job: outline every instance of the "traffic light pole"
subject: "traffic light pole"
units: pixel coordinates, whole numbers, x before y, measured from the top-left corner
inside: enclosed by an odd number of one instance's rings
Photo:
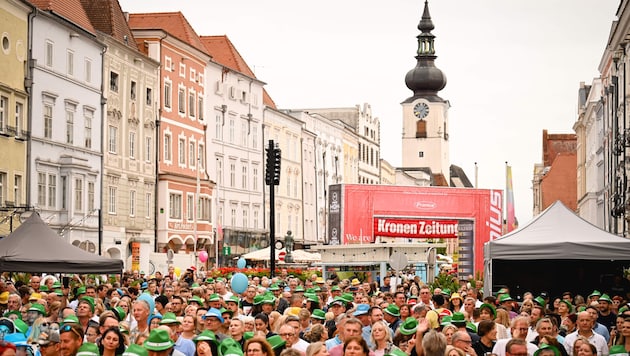
[[[269,224],[270,237],[269,241],[270,251],[270,276],[272,279],[275,275],[275,186],[280,184],[280,170],[281,152],[279,148],[276,148],[273,140],[269,140],[268,144],[267,153],[265,183],[269,186],[270,196]]]

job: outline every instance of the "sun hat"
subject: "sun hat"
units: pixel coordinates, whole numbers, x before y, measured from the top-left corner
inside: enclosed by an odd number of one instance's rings
[[[479,308],[480,311],[485,308],[488,308],[491,312],[494,318],[496,318],[497,314],[496,313],[496,308],[491,304],[486,303],[482,303]]]
[[[264,295],[264,297],[262,301],[262,304],[275,304],[276,298],[272,295]]]
[[[0,293],[0,304],[8,304],[9,294],[11,294],[7,291]]]
[[[352,278],[351,285],[355,286],[361,284],[361,282],[356,278],[354,278],[353,280]]]
[[[22,334],[26,334],[28,330],[29,326],[23,321],[21,319],[17,319],[13,321],[16,331],[22,333]]]
[[[63,319],[62,324],[73,323],[79,323],[78,317],[76,315],[72,314],[70,315],[68,315]]]
[[[217,344],[217,340],[216,336],[213,331],[207,330],[202,331],[201,333],[192,339],[196,343],[200,341],[210,341],[214,343],[215,344]]]
[[[99,348],[96,344],[87,342],[84,342],[79,348],[77,351],[76,356],[100,356]]]
[[[171,312],[168,312],[163,315],[162,319],[159,323],[160,325],[175,324],[181,324],[181,323],[177,318],[175,314]]]
[[[305,293],[304,296],[305,297],[307,301],[314,302],[319,302],[319,300],[318,296],[314,293]]]
[[[451,323],[452,317],[453,316],[444,316],[441,321],[440,324],[441,326],[454,325]]]
[[[231,317],[234,313],[231,309],[227,309],[223,307],[220,310],[222,317],[225,314],[229,314]]]
[[[400,315],[399,309],[396,305],[392,304],[389,304],[384,310],[384,312],[396,317],[399,317]]]
[[[324,320],[326,319],[324,310],[318,309],[314,309],[312,313],[311,318],[322,320]]]
[[[261,295],[256,295],[253,300],[253,304],[256,305],[261,305],[265,297],[263,296],[265,295],[259,294]]]
[[[200,306],[203,306],[203,301],[200,297],[195,295],[196,296],[191,297],[188,301],[189,305],[191,303],[196,303]]]
[[[284,315],[295,316],[299,316],[299,312],[303,309],[300,307],[287,307],[284,312]]]
[[[612,302],[611,298],[608,296],[609,295],[604,293],[604,294],[601,295],[598,300],[599,302],[604,301],[608,303],[612,304]]]
[[[80,286],[82,287],[78,287],[76,291],[76,295],[78,296],[82,294],[85,294],[86,292],[86,287],[84,286]]]
[[[285,345],[286,343],[287,342],[278,335],[276,334],[267,338],[267,342],[271,345],[272,349],[276,349],[277,348]]]
[[[218,346],[217,351],[218,349],[218,355],[220,356],[224,356],[237,354],[235,349],[237,349],[241,356],[243,355],[242,350],[240,345],[237,341],[232,338],[227,338],[223,339]]]
[[[40,293],[32,293],[29,297],[29,301],[36,301],[40,299],[42,299],[42,297]],[[8,302],[8,299],[7,300]]]
[[[204,320],[209,317],[213,317],[217,318],[222,324],[224,321],[221,311],[218,309],[214,308],[210,308],[202,318]]]
[[[514,299],[508,294],[502,294],[499,298],[499,303],[507,302],[509,301],[513,301]]]
[[[122,356],[148,356],[148,352],[146,349],[139,345],[131,343],[127,348],[122,354]]]
[[[174,346],[174,342],[170,339],[169,332],[165,330],[157,328],[159,329],[153,329],[150,333],[148,338],[143,344],[146,349],[150,351],[163,351],[168,349]]]
[[[463,299],[459,293],[455,292],[451,294],[450,298],[451,300],[456,299],[458,299],[463,300]]]
[[[534,356],[538,356],[543,350],[545,350],[549,349],[553,351],[555,356],[560,356],[560,352],[557,347],[553,346],[554,345],[544,344],[545,343],[541,344],[539,348],[534,352]]]
[[[601,296],[601,292],[597,290],[595,290],[590,294],[589,293],[588,297],[597,296]]]
[[[44,306],[41,304],[37,303],[33,303],[28,310],[29,311],[35,311],[40,313],[45,316],[46,315],[46,311]]]
[[[412,317],[408,317],[401,325],[399,329],[400,333],[404,335],[411,335],[416,333],[417,329],[418,323],[416,319]]]
[[[239,305],[240,301],[238,297],[239,296],[233,295],[225,299],[225,302],[228,303],[234,303],[238,305]]]
[[[358,304],[354,312],[353,311],[353,316],[367,315],[370,309],[370,305],[368,304]]]
[[[316,279],[316,283],[319,284],[323,284],[325,283],[325,279],[324,281],[323,277],[317,277]]]
[[[221,300],[220,296],[216,293],[212,293],[208,298],[209,303],[210,302],[214,302],[221,301]]]
[[[352,293],[345,293],[341,295],[340,298],[344,300],[346,304],[348,303],[352,303],[354,300],[354,295],[353,297]]]
[[[332,285],[331,292],[334,291],[341,291],[340,287],[337,285],[333,286]]]
[[[546,304],[544,297],[540,296],[538,296],[533,299],[534,303],[535,303],[543,308],[545,308]]]

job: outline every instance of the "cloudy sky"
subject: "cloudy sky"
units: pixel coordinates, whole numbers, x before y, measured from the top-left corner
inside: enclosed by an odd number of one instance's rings
[[[534,164],[542,161],[542,132],[545,128],[551,133],[571,133],[577,110],[577,94],[580,82],[590,83],[598,74],[598,67],[620,0],[431,0],[429,6],[435,29],[437,57],[436,64],[447,76],[448,84],[439,94],[452,105],[449,115],[450,125],[451,162],[463,168],[474,182],[474,162],[479,166],[478,183],[479,188],[505,188],[505,161],[513,167],[516,213],[521,224],[532,219],[532,176]],[[416,36],[424,2],[419,0],[321,0],[317,1],[283,0],[256,1],[252,0],[217,1],[191,0],[120,0],[123,10],[130,12],[181,11],[200,35],[227,35],[260,79],[267,83],[267,89],[279,108],[321,107],[345,107],[368,103],[381,122],[382,157],[396,166],[401,162],[401,102],[412,94],[404,84],[404,74],[415,66]]]

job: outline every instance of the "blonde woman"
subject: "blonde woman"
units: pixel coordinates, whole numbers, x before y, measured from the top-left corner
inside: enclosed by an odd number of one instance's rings
[[[383,321],[377,321],[372,325],[371,342],[373,346],[372,350],[375,356],[382,356],[390,354],[393,349],[399,349],[392,343],[392,336],[390,327]]]

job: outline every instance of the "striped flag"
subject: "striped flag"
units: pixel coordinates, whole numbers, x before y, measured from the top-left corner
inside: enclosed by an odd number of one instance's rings
[[[515,209],[514,202],[514,194],[512,180],[512,168],[506,163],[506,210],[507,214],[506,221],[506,233],[513,231],[516,227]]]

